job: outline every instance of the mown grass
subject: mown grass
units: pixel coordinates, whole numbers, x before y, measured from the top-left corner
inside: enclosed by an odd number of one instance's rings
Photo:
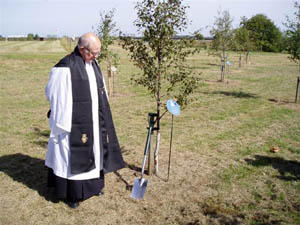
[[[201,74],[201,83],[193,96],[194,101],[183,110],[180,116],[174,118],[174,126],[171,173],[169,182],[164,182],[167,172],[171,116],[167,113],[162,122],[162,140],[159,158],[160,166],[160,177],[146,176],[149,181],[144,201],[135,201],[129,197],[130,192],[129,187],[139,175],[147,130],[147,113],[155,111],[155,104],[145,89],[131,85],[130,76],[139,72],[129,60],[127,54],[117,44],[111,48],[120,54],[120,63],[115,80],[115,92],[110,101],[116,127],[123,154],[128,166],[117,174],[107,174],[106,179],[105,195],[100,198],[94,197],[82,203],[77,210],[71,210],[64,203],[56,201],[53,194],[46,188],[47,170],[43,167],[49,130],[46,115],[49,106],[44,95],[44,88],[47,82],[50,69],[62,57],[69,52],[70,42],[46,42],[0,42],[0,80],[0,177],[1,181],[0,198],[0,224],[300,224],[300,116],[300,103],[294,103],[298,66],[287,59],[286,54],[256,53],[251,54],[251,64],[238,68],[238,54],[229,52],[230,60],[233,64],[223,83],[219,82],[219,60],[207,54],[204,50],[189,59],[189,63]],[[281,150],[275,154],[269,151],[273,147],[277,147]],[[107,65],[102,64],[103,73]]]

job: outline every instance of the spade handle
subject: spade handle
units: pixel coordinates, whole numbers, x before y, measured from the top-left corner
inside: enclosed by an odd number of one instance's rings
[[[147,156],[148,151],[150,146],[151,138],[153,127],[155,122],[154,121],[154,117],[157,115],[153,113],[149,113],[148,118],[149,116],[149,125],[147,138],[144,152],[144,156],[143,160],[142,169],[141,179],[143,178],[144,174],[145,167]]]

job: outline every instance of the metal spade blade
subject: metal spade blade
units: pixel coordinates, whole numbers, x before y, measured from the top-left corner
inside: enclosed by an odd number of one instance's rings
[[[144,196],[146,189],[148,181],[143,178],[139,178],[135,180],[130,197],[134,198],[135,199],[143,199],[144,197]]]
[[[145,149],[144,151],[144,155],[142,167],[141,178],[135,180],[134,183],[131,194],[130,196],[135,199],[143,199],[146,189],[148,181],[147,180],[143,178],[144,174],[145,167],[148,151],[150,146],[152,130],[154,125],[154,114],[149,113],[149,127],[148,132]]]

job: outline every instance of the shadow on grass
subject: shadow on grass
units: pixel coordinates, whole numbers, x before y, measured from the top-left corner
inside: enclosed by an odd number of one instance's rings
[[[19,182],[36,191],[48,201],[56,203],[58,202],[55,197],[53,193],[51,193],[47,187],[47,175],[48,171],[44,164],[44,160],[43,160],[19,153],[11,155],[5,155],[0,157],[0,171],[6,174],[16,181]]]
[[[295,101],[289,101],[277,99],[271,98],[267,100],[271,101],[269,102],[272,102],[280,104],[295,104]]]
[[[142,168],[143,167],[139,167],[133,164],[130,164],[126,163],[126,168],[131,169],[129,170],[135,171],[134,175],[137,177],[141,176]],[[149,175],[150,175],[149,172],[149,170],[145,168],[144,170],[144,174]]]
[[[133,185],[130,185],[122,176],[118,171],[115,171],[114,173],[126,186],[126,190],[127,190],[131,191],[133,187]]]
[[[257,98],[259,97],[255,94],[242,92],[243,91],[238,92],[232,91],[233,92],[221,91],[215,91],[211,93],[214,94],[221,94],[226,96],[230,96],[238,98]]]
[[[247,163],[256,167],[271,166],[275,169],[277,169],[280,174],[281,175],[277,177],[279,178],[288,181],[295,181],[300,180],[300,162],[292,160],[286,160],[282,158],[278,157],[271,157],[267,156],[255,155],[255,159],[247,159],[245,160]]]
[[[48,144],[48,139],[50,134],[50,130],[49,129],[45,130],[41,130],[40,128],[36,128],[35,126],[33,133],[33,135],[37,137],[40,137],[44,140],[38,140],[33,142],[33,143],[38,145],[44,148],[46,148]],[[38,139],[40,138],[35,138]]]
[[[134,164],[130,164],[126,163],[126,167],[133,171],[140,172],[142,172],[142,168],[140,167],[135,166]]]
[[[193,66],[190,68],[195,69],[200,69],[201,70],[210,69],[210,66]]]
[[[214,63],[206,63],[206,65],[211,66],[220,66],[220,64]]]
[[[50,133],[50,129],[43,130],[43,131],[39,128],[35,127],[34,130],[34,132],[36,135],[44,137],[49,138]]]
[[[47,187],[48,168],[44,165],[45,161],[37,158],[33,158],[30,156],[19,153],[11,155],[5,155],[0,158],[0,171],[10,176],[13,180],[21,183],[25,185],[29,188],[34,190],[38,192],[40,196],[44,197],[48,201],[55,203],[59,202],[58,201],[51,189]],[[113,173],[126,185],[126,189],[131,191],[132,187],[117,171]]]

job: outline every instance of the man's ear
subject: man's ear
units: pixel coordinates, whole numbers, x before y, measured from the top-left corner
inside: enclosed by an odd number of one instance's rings
[[[79,52],[82,54],[83,54],[84,48],[84,46],[83,48],[82,46],[78,48]]]

